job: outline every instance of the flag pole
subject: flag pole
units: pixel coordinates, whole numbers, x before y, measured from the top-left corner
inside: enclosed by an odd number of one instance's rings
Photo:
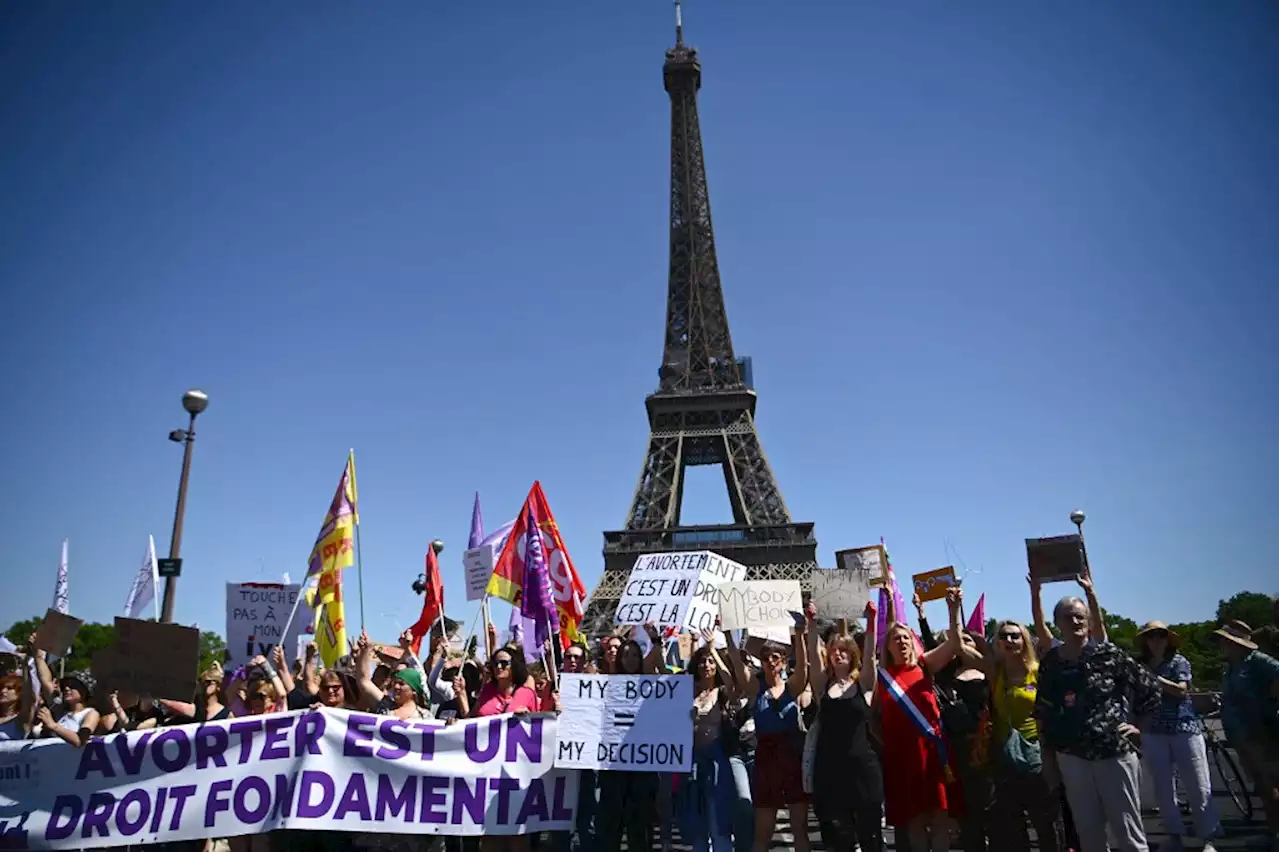
[[[363,589],[363,578],[358,501],[358,492],[356,486],[354,455],[354,449],[350,448],[349,453],[351,476],[351,489],[353,497],[354,531],[358,580],[358,586],[360,617],[361,631],[364,632],[365,628],[364,600]]]
[[[489,605],[489,595],[487,591],[482,599],[482,605],[481,609],[484,623],[483,628],[483,632],[486,649],[486,659],[490,658],[494,652],[494,648],[491,647],[490,634],[491,619]]]
[[[287,636],[290,628],[302,601],[306,595],[308,586],[311,578],[307,578],[300,588],[299,594],[295,602],[281,634],[282,640]]]

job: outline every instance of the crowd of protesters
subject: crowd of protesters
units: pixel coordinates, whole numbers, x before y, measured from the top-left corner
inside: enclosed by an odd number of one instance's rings
[[[786,811],[791,847],[807,852],[810,806],[827,850],[879,852],[886,827],[894,827],[897,850],[941,852],[957,844],[967,852],[1022,852],[1031,848],[1030,827],[1040,851],[1147,851],[1139,794],[1144,767],[1157,799],[1165,829],[1178,844],[1185,830],[1175,788],[1180,782],[1191,812],[1191,832],[1210,850],[1221,830],[1212,798],[1201,719],[1190,702],[1191,672],[1174,632],[1160,621],[1145,624],[1132,650],[1109,643],[1091,581],[1080,577],[1081,597],[1063,597],[1052,610],[1056,639],[1043,612],[1039,584],[1030,578],[1032,631],[1017,620],[998,621],[991,637],[961,629],[961,589],[948,590],[948,627],[935,635],[917,598],[918,632],[891,611],[882,647],[877,647],[876,606],[867,606],[867,626],[824,617],[810,603],[788,646],[765,642],[742,648],[730,632],[701,634],[687,664],[667,656],[658,630],[604,637],[594,649],[576,643],[562,653],[560,671],[634,675],[680,672],[693,676],[693,769],[687,774],[583,770],[574,831],[543,836],[472,839],[291,831],[228,840],[231,852],[360,848],[541,849],[598,851],[670,849],[674,827],[695,852],[763,852],[770,847],[780,812]],[[318,707],[357,709],[407,719],[436,719],[448,724],[472,716],[560,712],[554,676],[515,643],[500,645],[491,625],[487,659],[455,650],[437,633],[426,660],[418,660],[408,631],[394,649],[375,646],[363,632],[337,666],[323,670],[313,647],[290,669],[279,647],[231,673],[215,662],[202,672],[189,702],[140,695],[123,705],[119,694],[96,695],[94,678],[82,671],[55,678],[42,651],[30,653],[32,677],[22,660],[12,661],[0,678],[0,740],[51,737],[82,747],[91,737],[155,727]],[[1221,696],[1224,731],[1260,797],[1271,832],[1276,832],[1277,661],[1259,650],[1247,625],[1230,621],[1215,633],[1228,663]]]

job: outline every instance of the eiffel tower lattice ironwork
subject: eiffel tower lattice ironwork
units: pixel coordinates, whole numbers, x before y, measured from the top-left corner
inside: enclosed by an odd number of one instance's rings
[[[582,629],[590,637],[611,632],[614,612],[636,558],[645,553],[687,550],[713,550],[748,567],[748,579],[799,579],[807,591],[817,552],[812,523],[793,522],[763,451],[755,427],[756,394],[751,385],[750,360],[735,358],[724,302],[716,256],[697,103],[702,74],[696,50],[684,43],[677,1],[676,45],[667,51],[662,73],[671,104],[670,253],[664,352],[658,390],[645,399],[652,434],[624,530],[604,533],[604,573],[588,603]],[[723,525],[683,526],[680,522],[685,467],[692,465],[721,466],[735,523]]]

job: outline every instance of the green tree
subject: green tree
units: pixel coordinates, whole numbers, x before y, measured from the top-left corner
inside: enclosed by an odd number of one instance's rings
[[[1135,639],[1139,628],[1137,624],[1130,619],[1103,609],[1103,621],[1109,640],[1116,645],[1127,650],[1135,649]]]
[[[1218,624],[1233,620],[1243,621],[1253,629],[1269,625],[1277,625],[1277,599],[1272,596],[1256,592],[1240,592],[1227,600],[1219,602],[1215,616]]]
[[[227,651],[225,643],[219,635],[213,632],[205,631],[200,634],[200,654],[198,666],[198,673],[206,670],[213,662],[224,663],[227,658]]]

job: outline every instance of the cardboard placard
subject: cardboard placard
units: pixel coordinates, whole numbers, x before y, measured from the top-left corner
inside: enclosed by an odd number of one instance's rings
[[[877,586],[885,584],[886,567],[888,563],[887,555],[883,545],[876,545],[838,551],[835,554],[837,568],[842,570],[859,572],[866,578],[870,586]]]
[[[145,693],[157,698],[187,701],[194,694],[199,656],[199,632],[196,628],[116,617],[115,622],[117,637],[115,659],[107,658],[103,663],[116,666],[112,674],[118,682],[117,688],[127,688],[136,693]]]
[[[630,772],[690,772],[693,761],[693,726],[690,710],[693,699],[693,679],[686,675],[599,675],[566,673],[561,676],[560,698],[563,710],[559,717],[556,738],[555,766],[559,768],[596,769]]]
[[[799,580],[771,580],[724,583],[718,587],[721,630],[734,630],[742,628],[784,627],[788,628],[795,622],[792,613],[802,613],[804,608]]]
[[[748,628],[743,650],[749,655],[758,659],[763,659],[764,652],[767,647],[773,647],[786,651],[789,655],[793,649],[793,643],[791,629],[775,628],[762,629]]]
[[[258,583],[226,583],[226,639],[228,655],[227,667],[233,669],[245,665],[256,656],[261,655],[270,659],[272,650],[277,644],[285,650],[287,661],[292,662],[287,650],[297,648],[301,635],[314,623],[314,610],[303,601],[297,601],[303,590],[300,584]],[[293,618],[288,637],[281,634],[296,603],[297,611]]]
[[[1032,578],[1041,582],[1074,581],[1076,577],[1086,572],[1079,533],[1069,535],[1025,540],[1026,545],[1029,571]]]
[[[35,648],[60,656],[66,655],[72,644],[76,634],[83,621],[50,608],[37,629],[34,642]]]
[[[832,620],[843,618],[853,621],[862,617],[868,601],[872,599],[872,587],[864,572],[856,570],[826,569],[814,569],[812,573],[812,599],[820,617]]]
[[[948,566],[931,571],[913,575],[912,580],[915,593],[922,603],[946,598],[948,588],[957,585],[954,568],[953,566]]]
[[[615,625],[651,624],[690,630],[713,629],[719,610],[717,587],[721,584],[745,579],[746,567],[709,551],[694,551],[643,555],[636,560],[614,615]]]

